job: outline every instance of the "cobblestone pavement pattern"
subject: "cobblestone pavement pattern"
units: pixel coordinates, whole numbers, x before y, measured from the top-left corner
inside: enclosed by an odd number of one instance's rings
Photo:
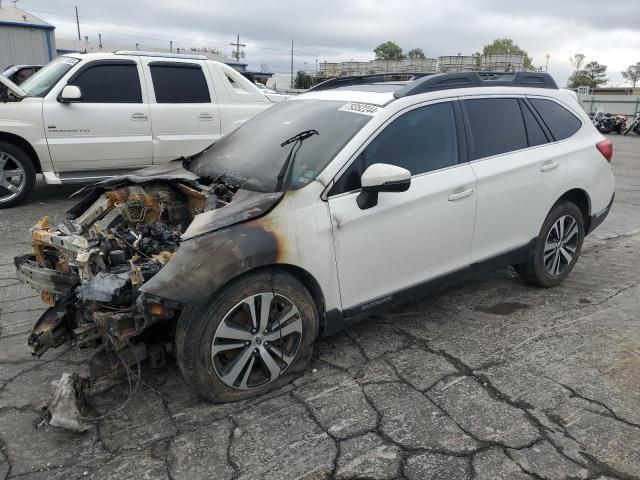
[[[576,269],[563,285],[549,290],[525,286],[509,268],[459,290],[449,291],[359,324],[343,333],[317,342],[312,367],[295,383],[257,400],[225,405],[204,404],[187,389],[174,365],[162,372],[143,372],[146,383],[128,406],[82,435],[38,424],[40,411],[48,396],[50,382],[66,372],[82,371],[86,355],[70,348],[49,352],[39,361],[29,355],[25,336],[44,308],[36,293],[16,280],[11,258],[28,250],[28,229],[44,212],[59,217],[74,201],[65,198],[75,188],[40,185],[27,205],[0,212],[0,479],[233,479],[278,478],[461,479],[640,479],[640,137],[614,137],[617,196],[611,216],[588,240]],[[120,385],[89,399],[90,413],[98,416],[116,409],[128,396],[128,387]]]

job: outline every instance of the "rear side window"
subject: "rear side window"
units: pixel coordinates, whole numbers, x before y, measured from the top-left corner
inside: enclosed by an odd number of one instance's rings
[[[530,147],[548,143],[548,139],[543,129],[528,106],[524,101],[519,100],[524,120],[528,140],[528,144]]]
[[[550,100],[535,98],[530,98],[529,100],[543,120],[556,141],[563,140],[570,137],[578,131],[583,123],[573,114],[559,104]]]
[[[526,132],[522,114],[516,98],[497,98],[495,99],[477,99],[464,101],[472,137],[474,152],[474,159],[478,159],[526,148],[528,144]]]
[[[390,124],[371,142],[337,182],[330,194],[336,194],[359,189],[361,176],[368,166],[378,163],[383,163],[399,166],[410,171],[413,176],[458,164],[458,149],[455,117],[452,103],[445,102],[417,108],[400,116]]]
[[[157,103],[210,103],[210,98],[209,91],[203,71],[199,65],[181,64],[168,64],[157,65],[151,64],[150,69]]]
[[[78,86],[82,94],[82,102],[87,103],[142,103],[141,87],[136,64],[103,64],[101,65],[90,66],[87,70],[81,72],[70,84]]]

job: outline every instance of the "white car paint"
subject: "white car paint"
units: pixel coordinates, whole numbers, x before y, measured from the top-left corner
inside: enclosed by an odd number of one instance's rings
[[[184,156],[196,154],[247,120],[275,103],[238,72],[219,62],[189,58],[161,57],[149,57],[134,52],[126,55],[107,53],[65,55],[79,60],[59,81],[44,98],[27,97],[19,101],[0,104],[0,133],[12,135],[19,141],[25,141],[34,149],[46,183],[61,183],[111,175],[124,170],[162,163]],[[142,103],[62,103],[57,99],[70,78],[80,69],[93,62],[113,59],[130,60],[136,63],[141,84]],[[152,61],[201,64],[210,92],[211,104],[157,104],[148,65]],[[0,81],[19,97],[25,97],[25,92],[3,77]]]
[[[265,217],[264,223],[271,226],[286,247],[277,262],[302,267],[322,285],[326,311],[364,311],[390,301],[396,293],[461,270],[476,263],[521,247],[536,238],[548,212],[561,195],[575,188],[583,190],[590,196],[589,215],[599,214],[607,208],[614,192],[615,184],[610,165],[594,145],[604,138],[593,126],[575,100],[561,90],[542,90],[518,87],[482,88],[445,90],[394,99],[392,94],[350,90],[329,90],[304,94],[289,100],[339,100],[380,106],[371,119],[309,185],[300,190],[289,192],[275,210]],[[340,176],[365,147],[395,117],[415,107],[440,101],[479,97],[490,95],[509,98],[536,95],[559,102],[582,120],[582,127],[569,139],[485,158],[414,176],[409,191],[380,193],[378,203],[373,208],[361,210],[355,202],[360,190],[329,196],[328,192]],[[334,250],[326,250],[329,242],[333,242]],[[374,181],[382,181],[381,172]]]

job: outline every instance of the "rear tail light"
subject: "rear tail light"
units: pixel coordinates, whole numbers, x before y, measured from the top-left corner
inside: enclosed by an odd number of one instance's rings
[[[610,140],[606,139],[596,143],[596,147],[608,162],[611,162],[613,153],[613,144]]]

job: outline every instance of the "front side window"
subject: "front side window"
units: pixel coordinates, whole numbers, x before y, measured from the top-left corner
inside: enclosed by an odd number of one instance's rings
[[[372,164],[381,163],[395,165],[409,170],[413,176],[458,164],[458,150],[455,118],[452,102],[445,102],[418,108],[404,114],[387,126],[363,151],[336,183],[330,194],[337,194],[361,188],[360,179],[365,170]]]
[[[556,141],[563,140],[570,137],[578,131],[582,124],[578,118],[566,109],[554,101],[550,100],[535,98],[529,98],[530,101],[545,123]]]
[[[180,63],[172,64],[151,64],[150,69],[157,103],[210,103],[210,98],[208,86],[202,69],[199,65],[195,65]]]
[[[49,92],[67,72],[77,64],[81,60],[71,57],[62,56],[55,59],[39,70],[23,82],[20,87],[28,96],[37,97],[45,97]]]
[[[528,144],[526,132],[522,114],[516,98],[485,98],[481,99],[464,100],[464,104],[470,128],[474,150],[473,159],[478,159],[526,148]]]
[[[82,95],[82,102],[87,103],[142,103],[141,87],[136,64],[97,64],[79,73],[69,84],[80,87]]]

